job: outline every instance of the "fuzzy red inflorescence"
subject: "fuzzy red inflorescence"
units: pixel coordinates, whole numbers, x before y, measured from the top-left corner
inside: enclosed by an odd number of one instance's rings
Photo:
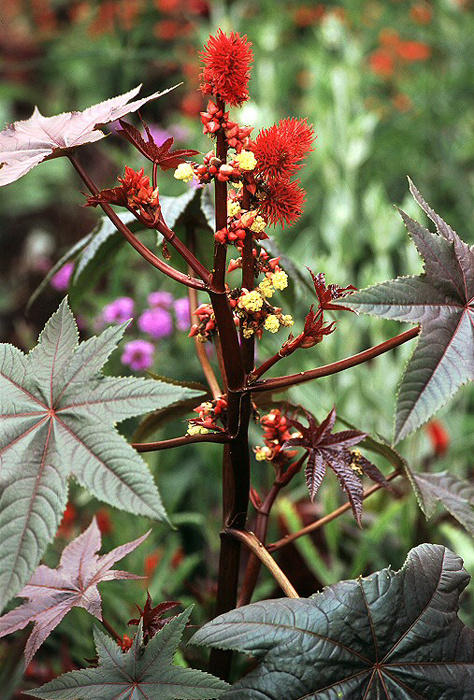
[[[232,106],[239,106],[249,98],[248,85],[250,74],[250,64],[253,60],[251,45],[246,36],[241,36],[237,33],[233,32],[227,35],[219,29],[216,36],[211,36],[203,50],[199,55],[204,65],[204,69],[200,75],[201,83],[200,87],[203,94],[213,94]]]
[[[314,135],[312,125],[308,125],[306,119],[287,118],[267,129],[261,130],[254,142],[252,149],[257,161],[257,171],[264,176],[271,178],[288,178],[296,172],[302,166],[299,162],[312,150]]]
[[[269,181],[265,187],[265,196],[261,201],[259,207],[259,212],[266,221],[274,225],[280,223],[284,229],[285,224],[291,225],[302,215],[305,198],[305,191],[300,187],[299,180],[291,181],[281,178],[276,178]]]

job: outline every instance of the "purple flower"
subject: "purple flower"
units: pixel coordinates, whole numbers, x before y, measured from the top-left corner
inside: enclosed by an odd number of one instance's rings
[[[179,330],[188,330],[190,326],[190,314],[189,299],[186,297],[177,299],[174,303],[174,310],[176,317],[176,325]]]
[[[148,295],[147,300],[151,308],[160,307],[167,309],[170,308],[173,302],[173,296],[170,292],[162,291],[156,291]]]
[[[135,340],[126,344],[120,361],[134,370],[144,370],[152,367],[153,361],[154,345],[148,341],[142,340]]]
[[[148,309],[138,318],[138,326],[140,330],[148,334],[155,339],[168,336],[171,334],[173,329],[172,318],[169,312],[159,307],[158,308]]]
[[[64,291],[68,288],[74,269],[74,262],[68,262],[59,269],[59,271],[54,274],[50,281],[51,285],[58,291]]]
[[[134,302],[130,297],[120,297],[106,306],[105,307],[102,313],[103,322],[110,323],[119,324],[129,319],[133,316]]]

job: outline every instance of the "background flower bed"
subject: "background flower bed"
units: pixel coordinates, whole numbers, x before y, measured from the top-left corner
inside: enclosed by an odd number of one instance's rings
[[[471,243],[474,208],[474,113],[473,104],[474,6],[468,2],[351,2],[332,4],[281,2],[278,14],[274,2],[180,0],[79,2],[39,0],[28,6],[10,1],[0,31],[1,52],[0,115],[1,123],[30,116],[34,103],[47,115],[98,102],[143,81],[145,94],[184,81],[183,86],[149,106],[146,119],[165,135],[174,134],[179,147],[209,148],[194,116],[207,104],[197,89],[198,48],[217,25],[248,34],[256,57],[251,100],[238,118],[266,126],[289,114],[313,121],[318,138],[302,176],[308,194],[304,215],[295,227],[274,236],[291,260],[326,272],[327,281],[362,286],[401,274],[418,274],[421,265],[391,204],[402,205],[409,214],[418,213],[406,196],[406,174],[410,174],[433,207]],[[49,287],[24,317],[25,302],[46,271],[68,247],[93,228],[96,213],[82,207],[83,199],[66,175],[67,163],[54,160],[0,193],[1,339],[29,349],[64,291]],[[159,453],[148,458],[171,516],[179,506],[175,533],[158,526],[140,550],[129,556],[132,571],[147,573],[152,597],[201,603],[202,621],[211,610],[219,523],[206,515],[218,507],[216,448],[202,446],[201,451],[185,448],[179,473],[172,454]],[[411,496],[391,502],[382,494],[367,502],[366,523],[377,516],[375,525],[359,532],[349,516],[327,527],[324,534],[281,552],[281,564],[302,569],[301,594],[310,593],[323,584],[387,566],[400,566],[409,548],[425,540],[449,545],[465,558],[467,570],[474,568],[474,545],[447,517],[426,524]],[[135,372],[130,360],[124,362],[126,344],[139,342],[152,371],[190,380],[202,379],[176,306],[177,290],[149,272],[132,250],[121,244],[107,273],[97,274],[91,292],[74,300],[74,312],[81,316],[83,337],[98,331],[107,308],[133,316],[123,347],[110,361],[115,373]],[[408,357],[411,348],[403,348],[356,370],[320,381],[320,394],[310,384],[293,389],[289,396],[325,416],[337,396],[339,415],[350,415],[359,429],[389,437],[401,357]],[[467,387],[431,427],[406,441],[400,450],[413,466],[442,469],[444,465],[461,477],[473,479],[472,451],[474,446],[473,389]],[[338,320],[338,331],[313,351],[285,360],[288,374],[350,354],[386,339],[390,324],[359,317],[356,325],[366,333],[352,333],[353,318]],[[30,674],[52,673],[93,655],[87,615],[75,610],[43,647]],[[146,529],[135,517],[100,507],[73,487],[61,535],[69,540],[89,523],[91,513],[100,508],[105,548],[110,548]],[[337,505],[338,492],[331,482],[322,489],[320,501],[308,504],[302,479],[282,504],[274,536]],[[110,187],[126,150],[131,167],[142,165],[127,144],[117,139],[106,148],[86,147],[98,184]],[[145,584],[116,584],[104,592],[104,604],[120,627],[134,614],[127,602],[145,595]],[[310,292],[301,281],[291,281],[287,294],[293,294],[301,315],[294,313],[296,329],[301,327]],[[10,642],[1,642],[8,693],[15,693],[16,681],[6,658],[12,657]],[[162,173],[160,194],[182,194],[185,185]],[[185,418],[160,429],[160,437],[174,434]],[[149,299],[157,291],[175,295],[159,305]],[[211,235],[200,234],[196,244],[203,251],[212,244]],[[263,577],[260,595],[270,595],[274,585]],[[120,427],[131,435],[137,426],[132,420]],[[279,340],[266,338],[266,348],[277,350]],[[464,619],[474,621],[467,596]],[[117,300],[133,298],[133,310]],[[255,428],[255,445],[261,442],[261,432]],[[258,487],[258,464],[253,470]],[[203,540],[209,548],[202,557]]]

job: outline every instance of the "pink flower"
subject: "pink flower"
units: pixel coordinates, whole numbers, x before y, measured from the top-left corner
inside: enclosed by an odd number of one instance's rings
[[[140,330],[149,335],[155,339],[168,336],[172,333],[173,327],[172,318],[169,312],[161,308],[157,307],[157,308],[148,309],[138,318],[138,326]]]
[[[190,326],[190,313],[189,300],[187,296],[182,298],[178,299],[174,302],[174,310],[176,318],[176,325],[179,330],[188,330]]]
[[[173,303],[173,296],[170,292],[162,291],[157,291],[149,294],[147,298],[148,303],[152,308],[159,307],[166,309],[169,309]]]
[[[50,281],[51,285],[58,291],[64,291],[68,288],[74,269],[74,262],[67,262],[59,271],[54,274]]]
[[[154,345],[148,341],[142,340],[135,340],[126,344],[120,361],[135,371],[148,369],[152,366],[153,362]]]
[[[120,297],[106,306],[102,313],[103,322],[118,324],[122,323],[131,318],[132,318],[134,309],[134,301],[129,297]]]

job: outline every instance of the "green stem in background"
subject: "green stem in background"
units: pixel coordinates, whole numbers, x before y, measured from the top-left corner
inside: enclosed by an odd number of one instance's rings
[[[315,531],[332,521],[347,511],[351,508],[351,504],[348,502],[326,516],[325,516],[294,533],[292,533],[277,541],[268,545],[267,549],[272,552],[289,544],[300,537]],[[382,488],[384,487],[380,484],[375,484],[364,492],[362,498],[365,499]],[[395,470],[385,478],[388,482],[402,474],[399,470]]]
[[[283,572],[254,533],[244,530],[240,530],[228,528],[225,533],[243,542],[260,561],[265,565],[272,575],[287,597],[292,598],[300,598],[296,590]]]
[[[169,277],[188,287],[192,287],[196,289],[206,289],[204,282],[196,279],[177,270],[160,259],[139,240],[122,221],[110,205],[104,203],[100,203],[101,208],[118,230],[128,241],[137,252],[154,267],[162,272]],[[94,196],[100,192],[95,184],[77,160],[73,154],[69,154],[69,159],[83,181]]]
[[[380,344],[357,354],[339,361],[310,370],[291,375],[261,381],[251,384],[246,387],[246,391],[256,392],[271,391],[285,389],[310,380],[334,374],[372,359],[416,337],[420,332],[420,327],[415,327]]]
[[[195,443],[200,443],[204,442],[220,444],[226,444],[230,442],[232,438],[226,433],[207,433],[209,434],[187,435],[155,442],[141,443],[131,443],[131,446],[139,452],[143,452],[158,451],[182,446]]]

